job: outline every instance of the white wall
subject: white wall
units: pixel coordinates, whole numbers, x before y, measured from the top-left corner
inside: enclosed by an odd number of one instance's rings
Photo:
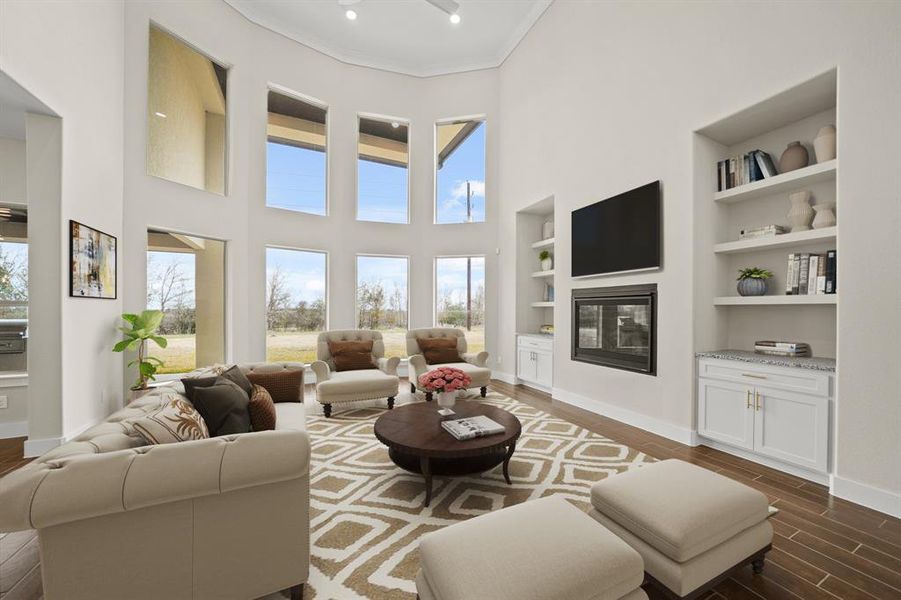
[[[62,117],[62,193],[58,226],[30,232],[32,248],[44,240],[59,250],[55,261],[50,257],[51,272],[61,276],[50,285],[61,300],[58,314],[61,322],[52,338],[53,346],[42,349],[60,360],[43,365],[51,378],[60,373],[59,388],[41,397],[39,402],[56,407],[57,417],[42,423],[30,423],[31,436],[53,440],[72,434],[104,417],[122,391],[122,359],[111,351],[122,300],[96,300],[67,298],[68,220],[72,218],[121,238],[122,225],[123,25],[123,4],[115,1],[67,2],[50,3],[6,0],[0,4],[0,68]],[[32,403],[37,390],[31,381]]]
[[[496,72],[486,71],[433,79],[421,79],[346,65],[255,25],[221,2],[160,3],[135,1],[126,5],[125,130],[125,236],[129,241],[123,261],[130,266],[125,275],[125,306],[132,310],[142,309],[145,296],[144,239],[148,226],[227,240],[227,357],[234,361],[265,359],[265,250],[266,244],[329,251],[329,326],[334,329],[354,327],[355,255],[361,253],[410,255],[410,327],[433,325],[433,257],[440,254],[486,254],[488,313],[487,348],[494,346],[496,249],[497,179],[487,177],[488,223],[433,226],[433,125],[437,119],[474,115],[487,116],[488,173],[496,172],[498,126]],[[224,197],[148,176],[145,172],[148,26],[151,20],[197,47],[222,64],[231,66],[228,78],[228,194]],[[329,217],[322,217],[265,207],[267,86],[276,85],[317,99],[329,106]],[[410,169],[411,225],[355,222],[358,112],[397,117],[410,121]]]
[[[838,247],[841,282],[838,336],[837,479],[863,485],[877,498],[881,491],[901,493],[901,448],[897,433],[901,427],[901,280],[897,273],[901,250],[897,237],[901,222],[896,156],[901,130],[898,27],[901,4],[821,3],[813,11],[807,3],[695,3],[555,2],[500,69],[500,240],[504,265],[513,257],[513,212],[553,193],[556,198],[557,271],[569,272],[570,210],[657,179],[663,182],[664,224],[664,268],[658,273],[578,281],[580,287],[657,281],[660,295],[658,377],[650,377],[572,362],[568,359],[571,279],[557,276],[555,383],[561,390],[629,412],[665,433],[680,436],[693,428],[692,196],[693,184],[692,131],[837,65],[839,76],[839,151],[842,173],[837,184],[842,210]],[[506,312],[499,323],[498,337],[505,370],[512,371],[514,318]],[[511,305],[514,269],[500,269],[500,305]]]
[[[25,141],[0,137],[0,203],[26,204],[25,166]]]

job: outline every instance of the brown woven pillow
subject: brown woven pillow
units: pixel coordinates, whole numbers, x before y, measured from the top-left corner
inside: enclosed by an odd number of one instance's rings
[[[267,389],[259,385],[253,385],[252,391],[248,408],[251,424],[253,431],[274,430],[276,425],[276,412],[273,400]]]
[[[252,384],[260,385],[268,391],[274,403],[285,402],[302,402],[303,369],[286,369],[281,371],[266,373],[250,372],[246,374]]]
[[[428,365],[429,364],[437,364],[463,362],[457,350],[457,337],[451,338],[417,338],[417,342]]]
[[[335,370],[339,372],[352,370],[373,369],[377,368],[373,363],[372,354],[373,340],[366,341],[329,341],[328,344],[330,353],[335,366]]]

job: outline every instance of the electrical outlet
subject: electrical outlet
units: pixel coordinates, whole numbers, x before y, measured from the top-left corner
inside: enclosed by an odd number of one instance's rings
[[[0,397],[0,409],[7,409],[8,407],[8,397],[4,395]]]

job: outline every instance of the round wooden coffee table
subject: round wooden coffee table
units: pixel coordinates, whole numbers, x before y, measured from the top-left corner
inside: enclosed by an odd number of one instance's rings
[[[391,460],[400,467],[408,471],[423,475],[426,489],[425,507],[430,506],[433,476],[458,476],[484,472],[502,464],[506,483],[511,484],[508,471],[509,461],[515,450],[515,444],[521,433],[521,424],[514,415],[502,409],[479,402],[458,401],[453,409],[457,415],[449,417],[455,419],[484,415],[505,427],[505,432],[464,441],[458,440],[440,426],[442,420],[435,403],[413,403],[397,407],[379,417],[374,426],[374,433],[377,439],[388,447]]]

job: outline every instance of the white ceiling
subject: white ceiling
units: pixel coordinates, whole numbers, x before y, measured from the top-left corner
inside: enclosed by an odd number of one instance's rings
[[[54,112],[47,107],[10,77],[4,73],[0,71],[0,137],[21,140],[25,140],[25,113],[29,112],[54,116]]]
[[[343,6],[336,0],[224,0],[251,21],[347,63],[424,77],[499,66],[554,0],[459,0],[461,23],[450,24],[449,16],[425,0],[361,0],[350,6]],[[359,17],[352,22],[343,15],[348,7],[354,9]]]

